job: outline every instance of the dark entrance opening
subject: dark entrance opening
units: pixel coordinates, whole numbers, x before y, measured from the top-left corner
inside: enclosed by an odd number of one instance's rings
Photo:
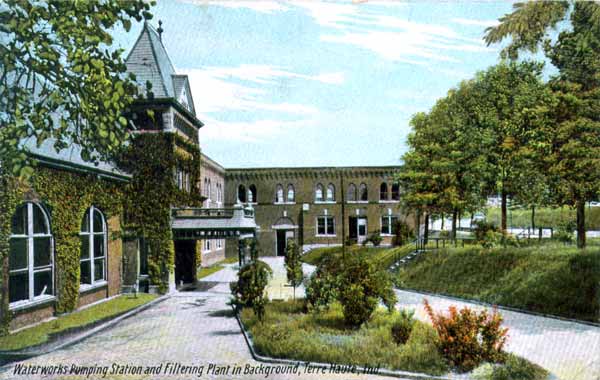
[[[176,286],[182,283],[193,283],[195,280],[195,273],[196,265],[195,254],[196,240],[177,240],[174,242],[175,246],[175,280]]]
[[[276,252],[277,256],[285,256],[286,240],[286,231],[284,230],[277,230],[276,235],[277,233],[276,240]]]
[[[353,240],[357,240],[357,230],[358,232],[357,225],[357,217],[349,217],[349,239]]]

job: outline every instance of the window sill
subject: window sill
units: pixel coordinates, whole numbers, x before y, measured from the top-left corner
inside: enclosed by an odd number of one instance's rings
[[[39,306],[43,306],[47,304],[53,303],[55,301],[56,297],[52,295],[45,295],[34,298],[32,301],[26,300],[28,301],[19,301],[9,304],[9,310],[15,312],[32,308]]]
[[[386,234],[382,233],[381,235],[380,233],[380,236],[385,237],[391,237],[395,235],[391,234]]]
[[[367,204],[370,202],[368,201],[347,201],[348,204]]]
[[[93,284],[94,285],[86,284],[80,285],[80,293],[86,293],[101,289],[102,288],[107,286],[108,285],[107,281],[100,281]]]
[[[317,234],[316,236],[315,234],[315,237],[319,237],[326,238],[336,237],[338,235],[321,235]]]
[[[393,204],[398,203],[401,201],[397,200],[379,200],[379,203],[388,204]]]
[[[297,203],[295,202],[275,202],[272,204],[277,205],[294,205]]]
[[[313,203],[318,204],[336,204],[336,201],[316,201]]]

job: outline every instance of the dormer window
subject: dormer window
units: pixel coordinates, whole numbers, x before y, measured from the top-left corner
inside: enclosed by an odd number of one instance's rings
[[[183,88],[180,96],[179,101],[186,109],[190,110],[190,108],[189,106],[187,92],[185,88]]]

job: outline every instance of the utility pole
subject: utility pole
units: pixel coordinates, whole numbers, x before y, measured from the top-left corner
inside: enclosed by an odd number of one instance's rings
[[[341,201],[341,205],[342,225],[342,256],[344,263],[345,261],[346,246],[345,241],[345,218],[346,220],[345,213],[345,202],[344,193],[345,193],[343,177],[343,171],[340,178]]]

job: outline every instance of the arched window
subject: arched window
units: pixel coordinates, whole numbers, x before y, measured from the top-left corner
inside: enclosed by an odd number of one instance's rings
[[[249,187],[248,192],[248,202],[251,203],[256,203],[258,202],[257,197],[257,193],[256,186],[253,184],[252,183]]]
[[[43,209],[37,204],[29,202],[18,207],[12,219],[9,255],[9,303],[32,301],[53,295],[53,243],[49,225],[49,220]]]
[[[350,185],[348,187],[347,197],[347,201],[348,201],[352,202],[357,200],[357,190],[356,186],[352,183],[350,183]]]
[[[276,198],[275,202],[278,203],[284,203],[284,193],[283,186],[280,184],[279,183],[276,187]]]
[[[327,187],[326,200],[329,201],[335,201],[335,189],[334,185],[330,183]]]
[[[366,184],[362,183],[359,188],[359,196],[360,201],[368,201],[368,192]]]
[[[315,189],[315,201],[319,202],[324,200],[323,195],[323,185],[319,183],[317,185]]]
[[[380,185],[380,199],[381,201],[385,201],[388,200],[388,189],[387,182],[386,184],[385,182]]]
[[[212,201],[212,196],[211,181],[212,180],[208,179],[207,193],[207,197],[210,203],[211,199]]]
[[[287,202],[295,202],[295,190],[293,185],[291,184],[288,185],[287,194]]]
[[[399,184],[395,183],[396,184],[392,184],[392,193],[391,195],[393,200],[397,201],[400,200],[400,189]]]
[[[82,220],[80,236],[81,243],[80,258],[80,284],[83,286],[88,285],[90,286],[106,280],[106,258],[107,236],[107,230],[104,216],[98,209],[92,206],[86,212]]]
[[[240,184],[238,188],[238,201],[242,203],[245,203],[246,201],[246,190],[244,185]]]

